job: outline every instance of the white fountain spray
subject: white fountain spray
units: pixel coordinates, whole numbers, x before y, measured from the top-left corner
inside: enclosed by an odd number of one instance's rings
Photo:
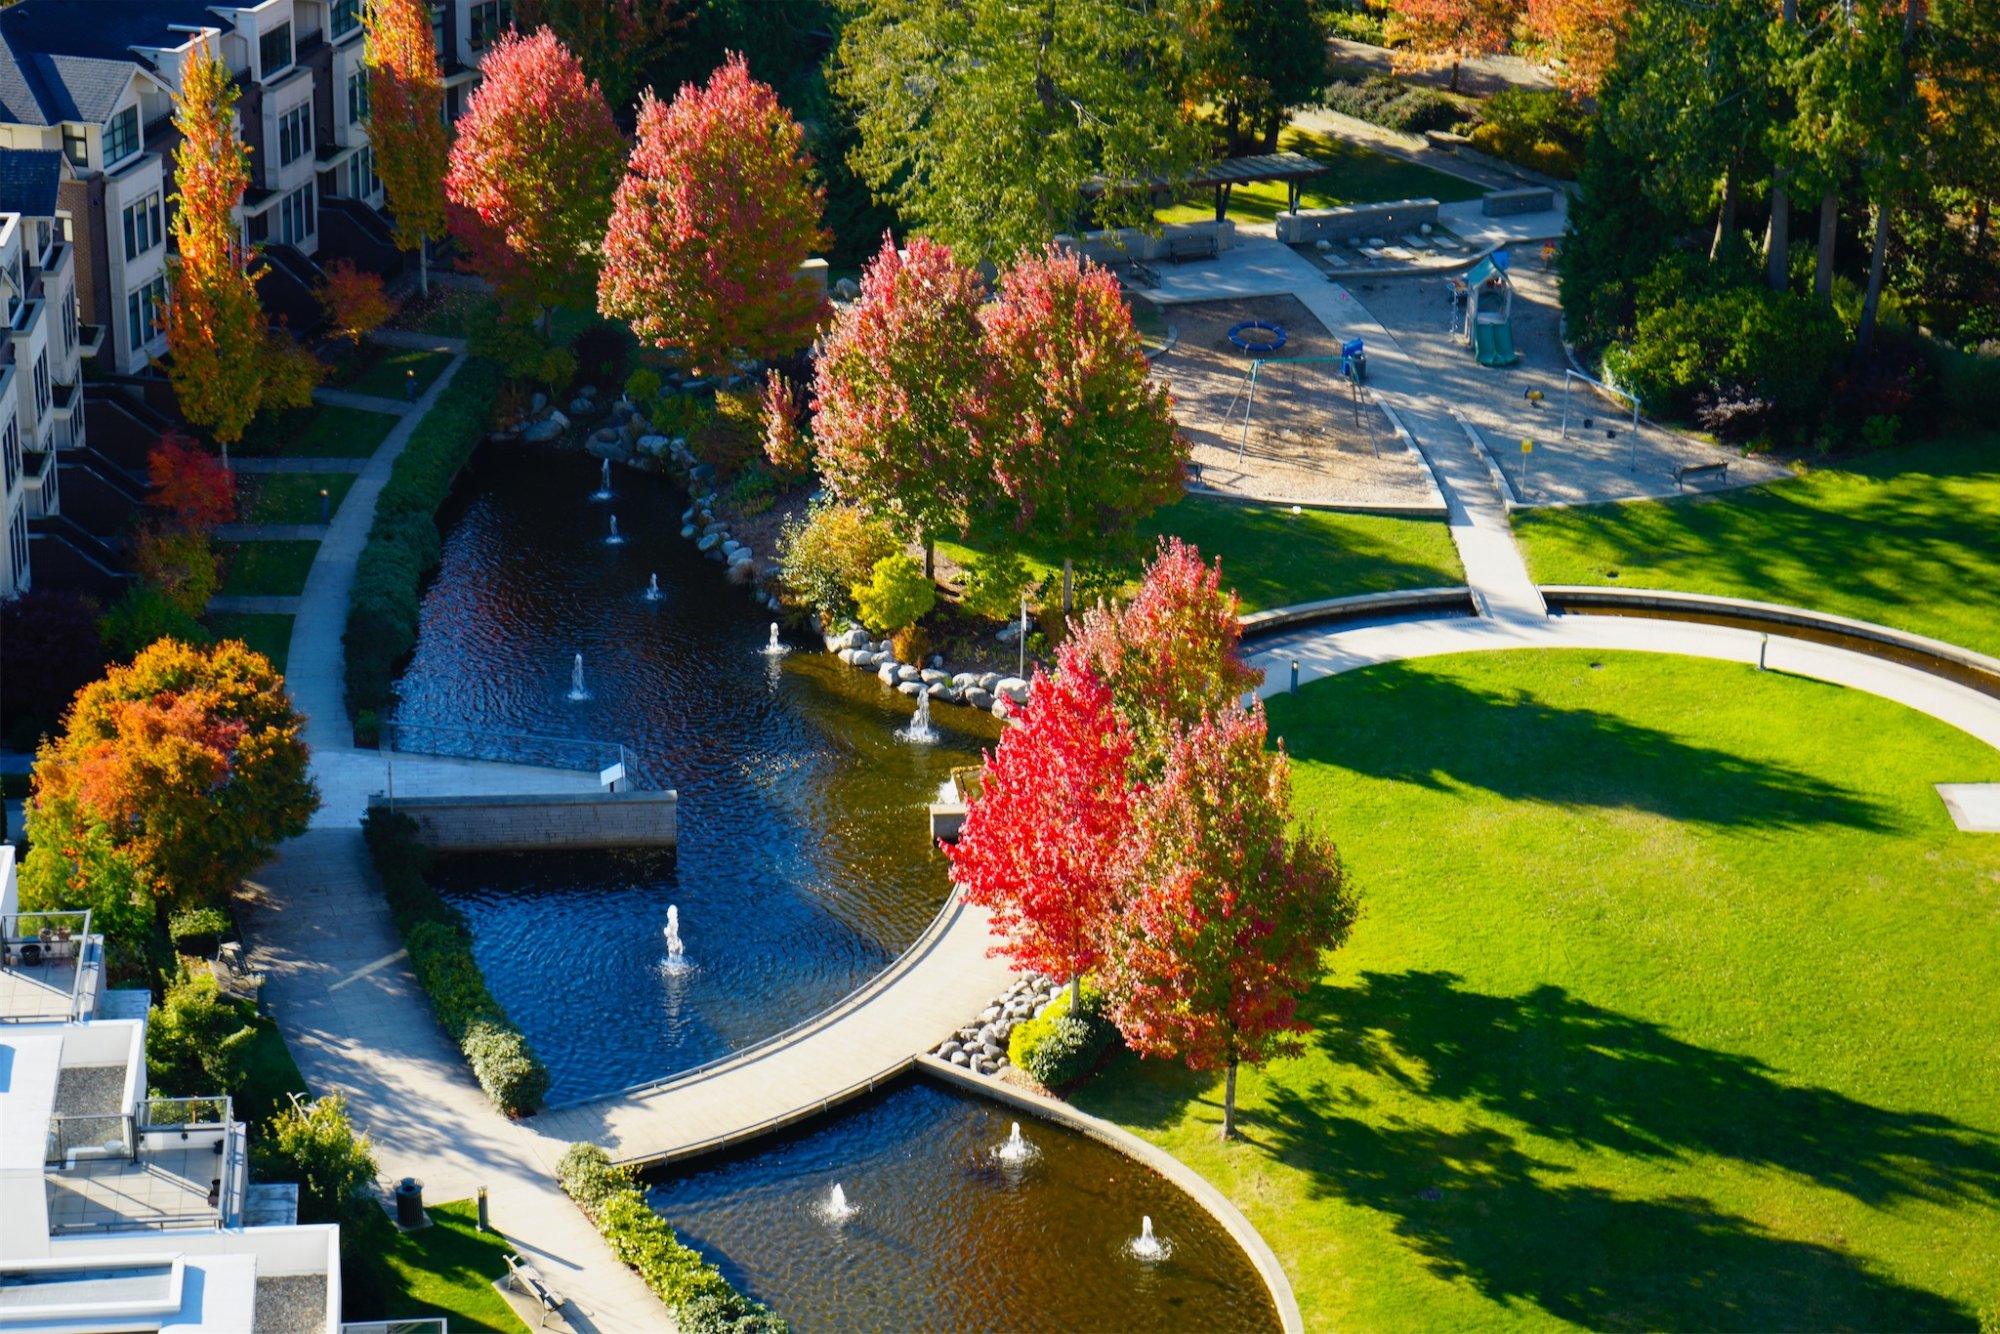
[[[593,498],[598,499],[609,499],[614,495],[611,478],[611,461],[607,458],[602,461],[599,489]]]
[[[1019,1122],[1012,1122],[1008,1140],[994,1149],[994,1156],[1004,1163],[1013,1164],[1024,1163],[1038,1156],[1039,1150],[1024,1139]]]
[[[896,732],[900,738],[911,743],[926,744],[937,741],[937,733],[931,724],[930,713],[930,689],[926,687],[918,692],[916,713],[907,727]]]
[[[676,905],[669,905],[664,933],[667,956],[664,967],[668,973],[683,973],[692,966],[685,960],[685,947],[679,933],[678,909]]]
[[[843,1222],[858,1212],[858,1207],[849,1203],[840,1183],[835,1183],[817,1211],[822,1219],[831,1223]]]
[[[619,533],[617,515],[609,515],[609,534],[606,540],[607,544],[614,545],[623,544],[625,540]]]
[[[583,654],[577,653],[574,659],[571,677],[571,687],[567,695],[568,700],[575,702],[587,701],[590,697],[585,685]]]
[[[780,641],[780,628],[778,623],[774,622],[769,625],[769,636],[767,644],[762,651],[767,656],[775,657],[784,655],[789,649]]]
[[[658,577],[655,572],[649,576],[649,585],[644,595],[646,600],[654,602],[660,601],[663,596],[659,586]]]
[[[1144,1261],[1156,1261],[1166,1259],[1171,1253],[1171,1242],[1155,1237],[1150,1216],[1142,1216],[1142,1230],[1141,1235],[1128,1243],[1128,1251],[1134,1258]]]

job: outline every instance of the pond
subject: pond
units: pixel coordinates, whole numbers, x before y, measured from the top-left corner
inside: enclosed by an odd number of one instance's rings
[[[660,477],[615,469],[612,498],[598,500],[598,461],[529,445],[488,445],[468,471],[448,513],[442,567],[423,601],[418,646],[400,685],[396,721],[622,742],[638,786],[678,790],[678,854],[487,854],[439,858],[432,882],[466,913],[490,988],[552,1070],[551,1103],[574,1101],[675,1074],[780,1031],[833,1003],[891,962],[937,914],[948,892],[945,864],[930,844],[923,810],[956,765],[975,763],[999,725],[987,715],[943,705],[934,710],[935,744],[898,739],[912,705],[875,679],[817,651],[764,654],[771,618],[678,534],[686,498]],[[663,933],[669,906],[676,906],[689,969],[669,972]],[[581,653],[587,699],[569,699],[574,656]]]
[[[782,1314],[800,1334],[832,1330],[1226,1330],[1242,1334],[1279,1328],[1275,1307],[1248,1257],[1206,1212],[1173,1184],[1106,1145],[1077,1132],[920,1077],[834,1112],[806,1129],[760,1141],[757,1147],[660,1174],[649,1186],[648,1199],[686,1241],[717,1261],[732,1281]],[[997,1153],[1017,1120],[1033,1157],[1022,1164],[1003,1161]],[[1147,1216],[1166,1256],[1148,1261],[1130,1252]],[[825,1206],[837,1184],[853,1213],[835,1220]]]

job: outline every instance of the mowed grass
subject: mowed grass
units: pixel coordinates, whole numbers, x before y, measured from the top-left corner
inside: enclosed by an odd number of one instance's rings
[[[340,406],[316,405],[309,408],[262,414],[255,418],[246,432],[240,453],[307,458],[370,458],[399,420],[396,416]]]
[[[238,512],[241,523],[314,524],[322,522],[323,503],[327,513],[336,512],[355,479],[352,473],[244,473],[239,481]],[[321,491],[326,491],[326,500],[322,502]]]
[[[287,668],[289,644],[294,619],[291,615],[260,613],[211,613],[203,618],[215,641],[237,640],[268,658],[277,672],[283,674]]]
[[[295,596],[301,593],[319,545],[316,541],[284,540],[280,541],[224,542],[216,545],[227,566],[220,592],[226,596]]]
[[[392,1320],[445,1316],[453,1334],[489,1331],[493,1334],[516,1334],[526,1328],[491,1284],[508,1273],[503,1257],[514,1249],[499,1232],[476,1230],[476,1206],[471,1200],[427,1206],[432,1226],[408,1233],[380,1230],[393,1237],[377,1256],[385,1275],[387,1318]]]
[[[1301,193],[1300,208],[1307,209],[1432,197],[1444,204],[1481,198],[1486,191],[1474,182],[1384,154],[1337,137],[1288,127],[1280,133],[1279,150],[1302,153],[1330,167],[1326,174],[1309,179]],[[1269,223],[1288,206],[1288,186],[1280,181],[1233,187],[1227,216],[1241,223]],[[1213,189],[1204,189],[1183,202],[1155,211],[1161,223],[1204,221],[1214,218]]]
[[[406,381],[413,373],[417,394],[423,393],[451,361],[449,354],[396,347],[383,347],[379,355],[362,371],[341,387],[353,392],[401,401],[406,395]]]
[[[1800,479],[1697,498],[1516,513],[1515,531],[1537,582],[1651,587],[1721,594],[1803,606],[1893,626],[1992,654],[2000,654],[2000,435],[1991,432],[1881,453],[1841,467],[1815,470]]]
[[[1140,553],[1107,566],[1106,572],[1134,584],[1161,537],[1174,535],[1197,546],[1206,561],[1221,557],[1224,583],[1239,591],[1244,612],[1338,596],[1463,583],[1463,571],[1443,518],[1305,510],[1294,516],[1287,507],[1241,503],[1191,495],[1159,511],[1140,525]],[[937,549],[960,566],[979,560],[981,549],[965,543],[940,541]],[[1038,574],[1060,576],[1060,558],[1030,551],[1024,561]]]
[[[1270,701],[1272,727],[1296,760],[1296,807],[1332,832],[1364,897],[1364,918],[1307,1002],[1308,1051],[1241,1078],[1242,1143],[1218,1143],[1220,1076],[1124,1055],[1076,1099],[1175,1152],[1239,1204],[1280,1256],[1312,1329],[1965,1329],[2000,1298],[2000,1101],[1994,1097],[1994,1034],[2000,1030],[2000,837],[1956,832],[1931,784],[2000,779],[1996,752],[1932,719],[1871,696],[1730,664],[1661,656],[1553,651],[1473,654],[1357,671]]]

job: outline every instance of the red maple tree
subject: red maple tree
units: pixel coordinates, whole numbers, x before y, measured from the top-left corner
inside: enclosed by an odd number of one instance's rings
[[[1121,864],[1133,825],[1133,797],[1125,778],[1131,743],[1111,703],[1111,689],[1085,668],[1035,674],[1024,718],[1004,735],[985,766],[982,790],[969,806],[958,843],[945,849],[968,902],[990,909],[993,930],[1005,939],[997,948],[1019,968],[1074,980],[1101,965],[1106,923],[1121,895]]]
[[[1133,600],[1120,606],[1102,605],[1087,611],[1061,650],[1065,671],[1082,666],[1111,684],[1115,705],[1133,736],[1135,765],[1144,778],[1158,774],[1176,733],[1227,707],[1261,682],[1262,672],[1245,664],[1239,654],[1241,627],[1236,593],[1222,589],[1220,561],[1205,566],[1197,549],[1175,537],[1164,539]]]
[[[1298,1018],[1298,1002],[1319,975],[1320,952],[1343,944],[1358,912],[1332,843],[1313,833],[1290,833],[1289,765],[1282,751],[1267,751],[1264,715],[1233,707],[1175,735],[1162,776],[1138,805],[1129,854],[1129,879],[1121,910],[1111,918],[1104,965],[1111,1017],[1130,1047],[1143,1054],[1183,1058],[1192,1069],[1225,1069],[1222,1136],[1233,1136],[1237,1068],[1296,1051],[1307,1025]]]
[[[355,266],[350,259],[340,258],[328,265],[318,291],[319,300],[333,330],[358,346],[367,334],[394,317],[396,306],[387,294],[381,276]]]
[[[153,490],[152,503],[172,512],[179,527],[204,534],[234,519],[236,512],[235,482],[218,457],[210,454],[190,437],[170,431],[147,453],[148,473]]]
[[[726,374],[738,358],[759,359],[796,351],[808,342],[822,319],[825,301],[813,285],[799,278],[798,267],[830,239],[820,225],[825,192],[812,183],[801,128],[768,86],[752,78],[742,55],[731,53],[705,86],[684,85],[670,104],[645,94],[638,110],[637,139],[626,176],[616,190],[597,293],[602,314],[627,320],[639,337],[676,352],[698,373]]]
[[[487,50],[481,64],[482,81],[458,123],[445,184],[449,230],[469,249],[473,265],[511,305],[544,308],[587,305],[596,291],[597,259],[624,157],[624,146],[602,92],[556,35],[545,26],[527,37],[509,31]]]

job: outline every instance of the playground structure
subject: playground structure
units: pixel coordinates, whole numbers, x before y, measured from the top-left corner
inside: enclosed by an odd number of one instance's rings
[[[1500,248],[1481,261],[1453,288],[1463,322],[1453,331],[1473,350],[1479,365],[1496,368],[1514,365],[1519,359],[1512,336],[1513,285],[1508,275],[1509,251]]]
[[[1622,400],[1631,406],[1631,419],[1628,434],[1628,471],[1636,469],[1636,453],[1640,423],[1640,405],[1635,397],[1574,369],[1566,369],[1564,373],[1563,418],[1560,439],[1569,439],[1572,410],[1572,390],[1576,382],[1580,381],[1593,390],[1615,400]],[[1594,429],[1595,418],[1580,412],[1582,430]],[[1607,430],[1607,436],[1614,436],[1614,432]]]
[[[1310,422],[1338,395],[1347,398],[1355,427],[1363,426],[1363,393],[1361,386],[1366,361],[1358,340],[1352,340],[1338,357],[1252,358],[1223,418],[1233,426],[1241,409],[1237,456],[1240,461],[1246,454],[1253,422],[1262,406],[1261,432],[1278,436],[1311,434]],[[1379,456],[1379,440],[1371,432],[1370,444]]]

